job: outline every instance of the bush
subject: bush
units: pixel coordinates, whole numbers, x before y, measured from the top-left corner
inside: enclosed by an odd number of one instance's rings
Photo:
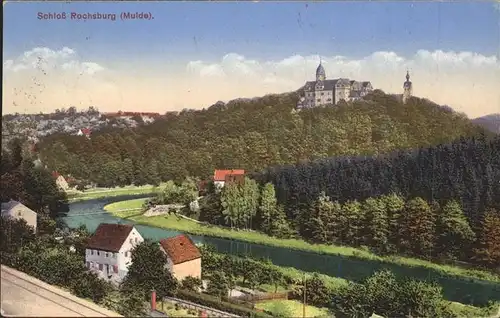
[[[223,311],[231,313],[245,317],[268,318],[273,317],[265,313],[259,312],[241,305],[236,304],[225,301],[221,301],[218,297],[211,296],[206,294],[202,294],[184,290],[179,290],[177,293],[177,297],[189,301],[202,305]]]
[[[78,297],[92,299],[92,301],[96,303],[100,303],[108,293],[112,290],[112,286],[108,283],[101,279],[96,274],[89,271],[86,271],[74,282],[71,288],[72,293]]]

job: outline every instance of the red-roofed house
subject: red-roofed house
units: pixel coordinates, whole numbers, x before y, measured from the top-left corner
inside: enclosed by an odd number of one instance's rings
[[[87,128],[84,128],[80,129],[77,133],[78,136],[87,136],[85,137],[90,138],[91,132],[91,130]]]
[[[119,283],[124,279],[128,272],[128,267],[131,263],[131,250],[136,246],[144,241],[143,237],[140,234],[132,225],[118,224],[113,224],[101,223],[89,240],[86,249],[86,267],[95,272],[102,278],[115,283]]]
[[[198,248],[188,236],[184,234],[173,237],[160,240],[160,247],[167,257],[167,267],[175,278],[180,281],[189,276],[195,277],[201,279],[201,254]]]
[[[245,172],[246,171],[241,169],[238,169],[234,170],[215,170],[213,179],[215,187],[221,188],[227,183],[231,183],[235,182],[239,184],[245,183],[244,182]]]

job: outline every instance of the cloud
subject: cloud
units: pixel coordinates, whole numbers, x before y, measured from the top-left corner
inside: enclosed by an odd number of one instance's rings
[[[183,108],[204,108],[220,100],[225,101],[241,97],[254,97],[297,90],[307,81],[314,80],[319,56],[288,55],[276,60],[263,60],[237,53],[229,53],[216,60],[197,59],[190,62],[147,60],[138,57],[101,65],[91,61],[83,61],[73,49],[67,47],[57,50],[46,48],[36,48],[26,52],[17,58],[4,61],[3,100],[3,112],[31,112],[48,111],[72,105],[83,108],[93,105],[104,111],[140,109],[146,111],[164,112],[168,110],[179,110]],[[434,51],[420,50],[407,56],[389,51],[374,52],[362,58],[354,58],[347,56],[321,56],[328,78],[344,77],[362,81],[371,81],[373,86],[389,93],[401,93],[407,69],[409,68],[416,96],[428,98],[440,104],[446,104],[473,117],[500,111],[500,95],[498,91],[500,80],[500,62],[496,56],[487,56],[472,52]]]
[[[401,93],[407,69],[411,72],[415,95],[428,98],[442,104],[448,104],[459,111],[463,111],[471,116],[480,115],[480,112],[500,112],[500,97],[497,89],[500,84],[500,62],[496,56],[487,56],[472,52],[437,51],[420,50],[409,56],[403,56],[391,51],[383,51],[375,52],[363,58],[351,58],[347,56],[322,56],[321,60],[326,70],[327,78],[336,78],[343,77],[358,80],[371,81],[374,86],[390,93]],[[314,80],[315,70],[320,60],[318,56],[306,56],[296,55],[273,61],[260,61],[231,52],[217,62],[199,61],[187,63],[187,72],[194,81],[217,81],[227,86],[235,87],[232,83],[238,82],[247,87],[253,87],[252,94],[256,96],[268,93],[290,91],[295,90],[302,86],[306,80]]]
[[[37,47],[25,52],[15,59],[10,59],[3,62],[4,70],[15,72],[31,70],[37,70],[45,73],[57,70],[71,71],[80,74],[94,74],[105,69],[97,63],[81,61],[80,60],[75,50],[64,46],[61,50],[55,50],[45,47]]]

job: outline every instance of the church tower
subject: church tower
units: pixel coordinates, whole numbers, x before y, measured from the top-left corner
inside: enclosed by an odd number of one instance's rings
[[[324,81],[326,79],[326,75],[324,67],[322,65],[321,60],[320,58],[320,63],[318,67],[317,66],[316,75],[316,81]]]
[[[412,82],[410,81],[410,77],[409,72],[408,70],[406,76],[406,81],[405,81],[403,86],[404,90],[403,95],[403,103],[406,103],[408,99],[412,96]]]

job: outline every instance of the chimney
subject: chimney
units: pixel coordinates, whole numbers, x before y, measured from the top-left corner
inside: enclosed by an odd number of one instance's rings
[[[155,311],[156,309],[156,291],[154,290],[152,290],[151,295],[151,311]]]

